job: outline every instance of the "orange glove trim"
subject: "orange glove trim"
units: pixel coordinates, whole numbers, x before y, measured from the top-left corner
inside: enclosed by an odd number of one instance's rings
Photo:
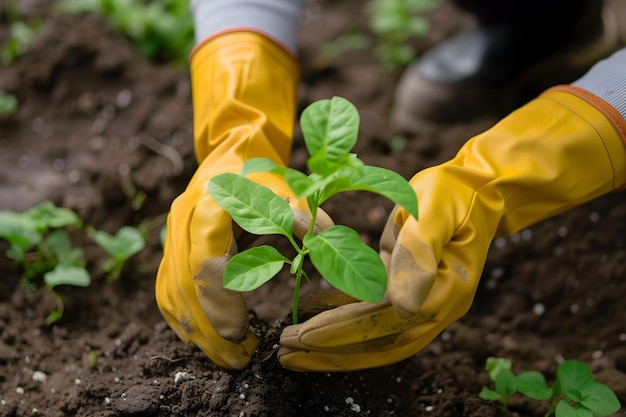
[[[625,145],[626,147],[626,121],[618,111],[614,107],[604,100],[596,95],[584,89],[570,85],[558,85],[547,90],[541,95],[556,91],[561,91],[573,94],[584,100],[595,107],[612,123]]]

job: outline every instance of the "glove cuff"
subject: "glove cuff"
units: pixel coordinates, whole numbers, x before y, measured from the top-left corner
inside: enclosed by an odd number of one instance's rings
[[[593,93],[578,87],[570,85],[559,85],[546,90],[540,97],[554,100],[566,107],[574,114],[585,120],[594,128],[604,145],[615,175],[613,190],[623,190],[626,186],[626,120],[613,106]]]
[[[234,27],[218,31],[198,42],[190,52],[189,61],[191,63],[195,55],[199,53],[199,50],[204,49],[205,45],[211,43],[217,43],[216,39],[226,35],[230,39],[220,41],[226,43],[232,43],[234,38],[239,38],[242,40],[248,38],[253,38],[258,37],[266,39],[257,41],[261,43],[266,43],[275,47],[281,50],[286,54],[289,55],[293,65],[299,70],[299,62],[297,56],[288,48],[282,43],[272,37],[267,33],[257,28],[245,26],[240,27]],[[255,36],[247,36],[251,34]]]
[[[558,85],[547,90],[542,94],[547,94],[551,92],[561,91],[575,95],[593,106],[604,115],[613,126],[621,138],[623,143],[626,145],[626,121],[620,112],[614,107],[600,97],[582,88],[571,85]]]
[[[250,27],[259,32],[266,34],[271,38],[282,44],[294,53],[296,52],[300,18],[304,0],[191,0],[190,4],[192,9],[195,23],[195,35],[197,41],[201,41],[213,34],[232,28]]]
[[[299,75],[299,66],[295,57],[282,46],[260,33],[240,29],[236,31],[226,31],[212,36],[196,46],[190,57],[190,64],[194,118],[194,140],[197,160],[200,164],[210,154],[214,154],[221,162],[228,163],[224,158],[228,154],[241,161],[254,157],[267,157],[282,165],[287,165],[290,156],[294,125]]]

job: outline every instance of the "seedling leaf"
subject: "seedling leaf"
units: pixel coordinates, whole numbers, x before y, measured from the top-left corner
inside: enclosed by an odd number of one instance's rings
[[[311,261],[327,281],[340,290],[362,301],[375,302],[381,302],[386,289],[386,269],[378,254],[361,240],[357,232],[345,226],[337,225],[329,228],[316,235],[305,235],[304,244],[310,251]]]
[[[333,97],[332,99],[316,101],[307,107],[302,113],[300,122],[307,149],[310,155],[308,162],[308,168],[313,172],[323,175],[327,175],[337,170],[337,165],[356,144],[360,119],[356,107],[346,99],[339,97]]]
[[[50,228],[60,228],[66,226],[79,226],[81,223],[80,219],[76,213],[69,209],[55,206],[52,202],[47,201],[26,211],[25,215],[34,221],[39,231],[44,231]]]
[[[579,403],[583,399],[582,394],[579,389],[575,388],[571,388],[566,394],[568,399],[575,403]]]
[[[145,246],[145,238],[138,229],[131,226],[122,226],[117,232],[115,236],[113,236],[103,231],[92,231],[91,235],[98,245],[104,249],[112,258],[119,262],[123,262],[132,256],[140,252]]]
[[[517,377],[517,388],[520,393],[536,400],[547,400],[551,398],[554,390],[548,386],[544,376],[540,372],[534,371],[529,371],[519,374]]]
[[[493,357],[487,359],[486,369],[495,384],[494,391],[486,387],[479,393],[479,397],[488,400],[500,400],[505,411],[507,407],[507,398],[516,392],[537,400],[549,400],[550,408],[545,416],[555,415],[555,417],[581,417],[606,416],[619,410],[621,405],[615,393],[607,386],[595,381],[591,370],[582,362],[574,360],[568,360],[561,364],[557,370],[557,378],[552,387],[548,386],[544,376],[536,371],[523,372],[516,377],[511,370],[511,361],[505,358],[497,358]]]
[[[304,260],[304,254],[300,253],[296,255],[296,256],[293,260],[290,269],[290,273],[294,275],[296,275],[299,270],[302,270],[302,268]]]
[[[617,412],[622,407],[615,393],[607,386],[599,382],[595,382],[581,389],[582,398],[580,404],[592,411],[595,416],[603,417]]]
[[[0,237],[1,237],[24,252],[33,246],[41,242],[42,237],[40,232],[37,229],[37,224],[30,218],[22,213],[10,211],[0,211]],[[15,260],[22,260],[13,258]]]
[[[409,183],[400,175],[390,170],[384,168],[364,165],[360,167],[342,171],[350,174],[348,178],[343,177],[333,183],[328,189],[325,194],[335,194],[342,191],[355,190],[367,191],[381,195],[387,198],[405,209],[416,218],[418,217],[418,211],[417,200],[415,192]]]
[[[44,281],[49,288],[53,288],[60,285],[68,285],[80,287],[88,287],[91,283],[91,278],[85,268],[81,267],[58,265],[55,269],[44,274]]]
[[[289,260],[283,256],[273,247],[266,245],[254,247],[235,255],[227,264],[224,271],[223,279],[224,287],[228,289],[239,291],[251,291],[259,287],[276,275]]]
[[[562,391],[566,393],[573,388],[581,389],[586,385],[594,382],[594,378],[592,372],[587,365],[582,362],[575,360],[567,360],[561,364],[557,370],[557,377],[561,385]]]
[[[517,381],[514,374],[510,370],[506,369],[501,369],[497,374],[495,380],[494,379],[495,391],[499,392],[505,399],[512,395],[517,391]]]
[[[280,175],[284,175],[289,168],[281,165],[279,165],[272,160],[268,158],[251,158],[245,162],[242,169],[240,173],[241,176],[246,176],[251,173],[256,172],[272,172]]]
[[[209,181],[209,192],[218,204],[225,209],[237,224],[247,231],[254,234],[277,234],[292,237],[293,212],[288,203],[269,189],[246,178],[232,173],[224,173],[216,176]]]
[[[560,400],[555,409],[555,416],[560,417],[593,417],[593,412],[585,407],[574,407],[565,400]]]
[[[53,230],[46,238],[44,244],[47,251],[55,256],[58,264],[66,266],[72,266],[83,267],[85,263],[83,251],[79,248],[73,247],[70,239],[67,233],[63,230]]]
[[[0,89],[0,115],[10,115],[16,113],[18,109],[18,102],[16,98],[12,95],[7,93]]]
[[[487,357],[486,364],[485,368],[492,381],[495,381],[497,374],[502,370],[511,370],[512,364],[511,360],[505,358],[493,357]]]
[[[287,167],[281,166],[277,164],[269,158],[252,158],[244,163],[244,165],[240,175],[245,176],[254,172],[271,172],[283,176],[291,189],[300,197],[304,196],[304,193],[315,183],[307,175],[297,170]]]
[[[483,386],[479,394],[479,397],[486,400],[491,401],[498,401],[502,399],[502,396],[497,392],[487,387]]]

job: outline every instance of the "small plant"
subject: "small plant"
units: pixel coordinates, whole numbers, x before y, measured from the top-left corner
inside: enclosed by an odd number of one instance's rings
[[[297,323],[299,291],[302,277],[309,278],[303,269],[303,262],[307,254],[315,267],[330,284],[351,296],[363,301],[380,302],[386,290],[386,269],[377,252],[363,242],[356,231],[341,225],[332,226],[316,235],[312,232],[318,208],[333,195],[344,191],[361,190],[377,193],[395,202],[417,218],[417,202],[415,192],[405,179],[395,172],[382,168],[365,165],[355,154],[349,153],[357,141],[359,121],[358,111],[348,100],[338,97],[313,103],[303,111],[300,122],[306,147],[310,155],[306,165],[311,172],[308,176],[294,169],[277,165],[269,159],[257,158],[246,161],[241,174],[226,173],[215,176],[209,183],[209,192],[214,198],[244,230],[257,235],[274,234],[285,236],[298,253],[291,261],[271,246],[265,245],[252,248],[237,254],[228,262],[224,272],[224,287],[238,291],[252,291],[272,278],[287,264],[295,278],[293,305],[293,322]],[[282,176],[298,198],[306,198],[311,217],[310,226],[300,245],[295,238],[292,229],[294,218],[290,204],[266,187],[245,178],[247,174],[260,171],[269,172]]]
[[[47,324],[51,324],[57,321],[63,316],[64,310],[64,304],[60,295],[56,292],[55,287],[62,285],[69,285],[79,287],[89,287],[91,284],[91,277],[84,267],[72,266],[66,266],[60,264],[51,271],[44,274],[44,281],[49,292],[54,299],[57,305],[57,309],[50,312],[46,319]]]
[[[422,14],[433,9],[439,4],[439,0],[371,0],[368,4],[368,13],[370,17],[370,26],[380,40],[375,52],[379,60],[387,70],[405,67],[416,59],[416,53],[413,47],[409,44],[409,40],[423,37],[429,31],[429,19]]]
[[[34,278],[43,277],[43,282],[57,304],[57,309],[51,312],[46,320],[50,325],[62,317],[64,309],[63,301],[55,289],[62,284],[79,287],[88,287],[91,283],[91,277],[87,270],[83,250],[73,246],[68,231],[74,229],[87,233],[110,256],[103,263],[102,268],[110,282],[118,279],[127,260],[145,247],[146,236],[151,229],[163,224],[163,216],[151,220],[147,220],[138,227],[122,226],[114,236],[101,231],[96,230],[90,225],[84,227],[77,214],[70,209],[59,207],[48,201],[21,213],[8,210],[0,210],[0,238],[8,242],[9,246],[6,252],[6,256],[21,266],[22,272],[20,279],[20,285],[24,290],[31,291],[37,288]]]
[[[137,228],[130,226],[122,226],[115,235],[111,235],[103,231],[99,231],[92,228],[88,228],[88,233],[92,239],[110,256],[102,264],[102,269],[107,275],[108,282],[114,282],[118,280],[125,265],[127,260],[145,248],[146,240],[146,235]]]
[[[351,26],[333,40],[325,43],[320,47],[319,54],[315,64],[320,68],[324,68],[328,66],[330,61],[339,56],[349,51],[363,50],[370,46],[370,41],[366,34],[357,26]]]
[[[4,91],[0,90],[0,116],[5,115],[11,115],[16,113],[18,109],[18,104],[17,100],[14,95],[9,94]]]
[[[115,31],[127,37],[134,45],[141,55],[149,59],[173,60],[185,64],[194,43],[194,29],[193,20],[188,0],[153,0],[149,2],[138,0],[64,0],[60,3],[59,10],[63,12],[76,13],[92,13],[102,15]]]
[[[537,371],[529,371],[515,375],[511,369],[512,362],[505,358],[497,358],[491,357],[487,359],[486,369],[494,385],[493,389],[486,387],[482,388],[479,397],[491,401],[500,401],[504,410],[508,410],[508,398],[517,393],[536,400],[549,401],[549,409],[545,416],[566,417],[581,417],[606,416],[619,410],[621,405],[614,392],[606,385],[595,381],[593,374],[587,365],[577,360],[569,360],[562,363],[557,370],[557,378],[552,387],[548,386],[545,377]]]
[[[63,228],[68,227],[79,227],[81,222],[77,215],[71,210],[54,206],[52,202],[45,202],[22,213],[6,210],[0,211],[0,236],[10,244],[6,253],[7,257],[19,263],[23,268],[21,284],[24,289],[34,289],[32,279],[54,269],[57,265],[72,266],[84,266],[82,250],[71,247],[69,236]]]
[[[25,53],[28,46],[34,36],[39,30],[41,26],[39,23],[30,24],[22,21],[17,21],[10,24],[9,29],[9,36],[2,46],[1,55],[2,64],[8,65],[12,63]]]
[[[0,49],[0,61],[6,65],[11,64],[25,52],[30,42],[36,33],[40,30],[41,26],[40,22],[27,23],[20,18],[18,10],[18,5],[17,0],[8,0],[5,2],[6,16],[9,23],[9,32],[7,38],[4,40]]]
[[[57,207],[52,202],[45,202],[22,213],[6,210],[0,211],[0,237],[9,243],[9,247],[6,252],[7,257],[21,265],[23,271],[19,282],[24,290],[32,290],[36,288],[33,279],[38,276],[43,276],[46,285],[57,304],[57,310],[50,313],[47,319],[48,324],[58,320],[63,314],[63,303],[59,295],[55,292],[54,288],[59,285],[90,286],[90,277],[85,268],[86,263],[81,249],[73,247],[68,234],[65,228],[71,227],[77,228],[82,224],[76,213],[68,209]]]

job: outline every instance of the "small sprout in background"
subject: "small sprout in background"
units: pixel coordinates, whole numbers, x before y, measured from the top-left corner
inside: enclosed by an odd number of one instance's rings
[[[406,137],[399,135],[394,135],[390,140],[388,144],[391,153],[395,155],[400,154],[406,150],[407,146],[407,142],[408,142]]]
[[[367,6],[367,10],[370,17],[370,26],[378,38],[378,44],[375,50],[378,59],[387,70],[392,70],[405,67],[415,60],[417,56],[416,52],[410,44],[410,40],[425,37],[431,24],[424,13],[434,9],[440,4],[440,0],[370,0]]]
[[[91,351],[88,356],[88,367],[91,369],[95,369],[97,365],[98,357],[97,353],[93,351]]]
[[[41,28],[41,24],[37,23],[29,24],[22,21],[15,21],[9,25],[9,35],[7,40],[2,45],[0,53],[2,64],[8,65],[14,62],[26,52],[28,46],[35,35]]]
[[[577,417],[583,415],[582,410],[586,410],[588,415],[598,416],[602,417],[614,413],[620,409],[621,405],[615,394],[609,387],[604,384],[597,382],[588,366],[579,361],[573,360],[569,360],[560,365],[557,371],[557,380],[560,386],[559,390],[563,397],[557,403],[555,409],[555,417]]]
[[[102,269],[107,275],[108,281],[113,282],[118,280],[125,265],[127,260],[138,253],[145,248],[146,242],[146,235],[137,228],[130,226],[122,226],[115,235],[111,235],[103,231],[99,231],[92,228],[88,228],[88,235],[110,256],[102,263]]]
[[[141,55],[149,59],[157,60],[174,61],[184,65],[194,44],[194,24],[188,0],[155,0],[148,2],[137,0],[62,0],[58,7],[59,11],[69,13],[91,13],[101,15],[114,30],[129,39]]]
[[[0,236],[10,244],[6,253],[7,257],[20,264],[24,268],[20,282],[24,289],[34,289],[32,279],[54,269],[57,265],[83,267],[85,263],[82,250],[72,247],[69,236],[64,228],[69,227],[79,228],[81,224],[79,217],[71,210],[59,207],[50,202],[45,202],[22,213],[6,210],[0,211]]]
[[[51,312],[46,319],[47,324],[51,324],[59,320],[62,316],[64,312],[64,304],[62,299],[55,289],[58,285],[69,285],[77,287],[89,287],[91,283],[91,277],[85,269],[86,268],[69,266],[58,265],[55,269],[44,274],[44,280],[49,291],[57,304],[57,309]]]
[[[4,91],[0,90],[0,116],[7,115],[11,115],[16,113],[18,109],[18,102],[14,95],[9,94]]]
[[[495,358],[491,357],[487,359],[486,369],[490,377],[494,384],[494,388],[483,387],[481,392],[479,393],[479,397],[491,401],[500,401],[504,410],[508,412],[508,398],[512,395],[517,392],[517,382],[515,376],[511,370],[512,364],[510,360],[503,358]]]
[[[127,259],[144,249],[148,232],[164,223],[166,214],[145,221],[137,228],[125,226],[119,229],[115,236],[96,230],[91,226],[84,227],[78,215],[70,209],[55,206],[52,202],[47,201],[21,213],[9,210],[0,210],[0,238],[8,242],[9,246],[5,253],[7,257],[21,266],[20,286],[27,291],[36,289],[35,278],[42,278],[45,285],[57,304],[57,309],[49,314],[46,320],[49,324],[56,322],[63,316],[64,304],[56,289],[60,284],[78,287],[87,287],[91,285],[91,278],[86,268],[86,262],[83,249],[73,246],[69,232],[73,229],[86,233],[93,238],[96,243],[109,254],[109,258],[104,262],[103,269],[110,281],[118,280]]]
[[[511,361],[505,358],[487,358],[486,370],[494,384],[494,388],[483,387],[478,397],[492,401],[500,401],[506,412],[508,398],[513,394],[517,393],[536,400],[549,401],[549,409],[545,416],[566,417],[602,417],[614,413],[620,409],[621,405],[614,392],[606,385],[595,381],[593,374],[587,365],[577,360],[569,360],[562,363],[557,370],[557,378],[552,387],[548,386],[545,378],[541,373],[534,371],[523,372],[516,376],[511,370]]]
[[[362,241],[357,232],[345,226],[334,225],[315,235],[313,231],[318,208],[329,198],[341,192],[361,190],[379,194],[391,200],[417,218],[417,200],[414,190],[402,176],[387,169],[365,165],[351,150],[356,144],[360,119],[357,109],[346,99],[334,97],[330,100],[319,100],[303,110],[300,121],[306,147],[310,155],[306,165],[311,172],[309,176],[292,168],[277,165],[268,158],[255,158],[245,162],[241,174],[225,173],[216,176],[209,181],[209,192],[216,202],[225,209],[237,224],[250,233],[260,235],[272,234],[285,236],[298,253],[293,260],[286,258],[273,247],[267,245],[254,247],[234,255],[225,267],[223,280],[226,288],[238,291],[254,290],[275,276],[287,264],[295,278],[292,313],[294,324],[298,322],[298,303],[301,277],[309,278],[303,268],[303,260],[308,254],[314,266],[331,285],[357,299],[370,302],[381,302],[386,290],[387,276],[385,267],[378,253]],[[300,245],[293,235],[294,213],[288,202],[266,187],[244,177],[251,172],[269,172],[282,176],[298,198],[306,198],[311,216],[310,226]]]
[[[369,0],[365,6],[369,17],[369,27],[374,35],[374,41],[364,30],[354,26],[350,27],[333,40],[322,45],[314,65],[319,69],[324,69],[328,67],[333,59],[346,52],[367,49],[372,43],[376,44],[374,52],[379,63],[388,71],[405,68],[417,58],[417,52],[411,44],[412,40],[423,38],[428,32],[430,28],[430,22],[425,13],[434,9],[440,5],[440,0]]]
[[[325,69],[330,66],[330,62],[337,57],[347,52],[365,49],[369,47],[371,42],[365,33],[357,26],[351,26],[337,37],[333,40],[324,44],[320,47],[319,54],[315,61],[315,66],[320,70]]]
[[[0,45],[0,62],[5,65],[11,64],[26,52],[28,46],[35,35],[41,28],[41,22],[27,23],[21,19],[18,8],[18,0],[5,0],[5,13],[9,26],[9,32],[7,37]]]
[[[20,280],[20,286],[26,290],[34,290],[36,286],[32,279],[42,276],[47,288],[57,304],[57,309],[49,314],[46,320],[48,324],[58,321],[63,314],[64,308],[62,299],[54,289],[60,285],[68,285],[85,287],[90,285],[91,279],[85,267],[85,261],[83,251],[79,248],[73,247],[68,233],[65,229],[69,227],[78,228],[82,224],[77,214],[71,210],[59,207],[48,201],[21,213],[7,210],[0,211],[0,237],[9,243],[9,247],[6,252],[7,257],[21,265],[23,270]]]

